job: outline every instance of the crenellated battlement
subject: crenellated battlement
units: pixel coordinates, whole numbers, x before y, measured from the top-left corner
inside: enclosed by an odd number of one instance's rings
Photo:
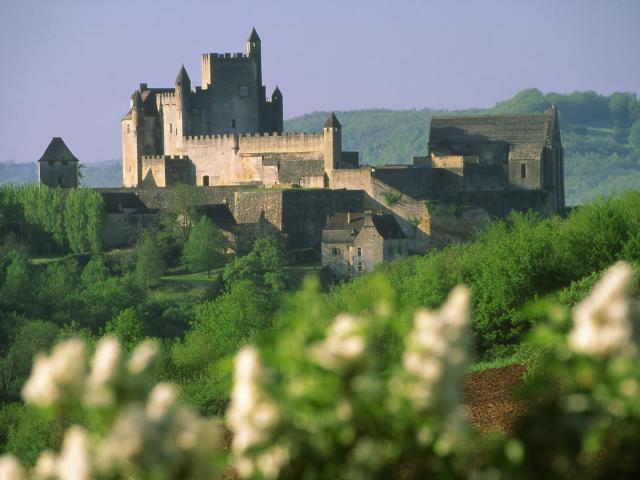
[[[252,133],[230,134],[202,135],[189,135],[183,136],[183,140],[190,141],[215,140],[233,139],[236,136],[241,139],[249,139],[271,137],[276,137],[296,139],[320,139],[324,137],[324,133],[316,132],[311,133],[303,132],[267,132],[263,133]]]
[[[170,160],[179,161],[177,160],[185,161],[189,159],[189,157],[188,156],[180,155],[143,155],[141,160],[154,161],[161,161]]]
[[[252,58],[247,55],[241,52],[233,53],[212,53],[206,53],[202,56],[208,56],[210,59],[218,61],[233,60],[246,60]]]

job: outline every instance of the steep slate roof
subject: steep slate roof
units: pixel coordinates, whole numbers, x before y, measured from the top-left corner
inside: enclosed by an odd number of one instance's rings
[[[350,214],[344,213],[338,213],[330,217],[322,233],[322,241],[326,243],[352,243],[354,238],[364,226],[365,217],[364,213],[359,212]],[[372,214],[372,222],[378,233],[385,239],[402,239],[407,238],[394,216],[390,214]]]
[[[551,108],[548,112],[537,114],[467,116],[433,117],[431,121],[429,144],[433,147],[439,147],[449,144],[469,144],[502,142],[514,145],[523,144],[528,144],[527,150],[540,152],[550,138],[555,126],[555,108]]]
[[[228,229],[236,224],[235,218],[230,210],[228,205],[221,203],[223,204],[209,204],[199,205],[196,209],[212,221],[215,225],[224,230]]]
[[[187,82],[190,82],[190,78],[184,66],[185,65],[182,65],[176,79],[176,84],[183,84]]]
[[[341,127],[341,125],[337,118],[333,112],[331,112],[331,113],[326,121],[324,125],[324,128],[332,128]]]
[[[64,142],[61,137],[53,137],[53,138],[42,156],[38,161],[40,162],[47,161],[70,161],[77,162],[79,161],[72,153]]]
[[[124,210],[134,210],[142,212],[148,212],[150,211],[142,201],[135,193],[129,192],[99,192],[102,196],[105,206],[105,213],[120,213]]]

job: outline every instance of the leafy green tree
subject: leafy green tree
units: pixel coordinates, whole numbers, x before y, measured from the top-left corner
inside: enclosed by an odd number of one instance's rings
[[[47,351],[55,343],[59,328],[51,322],[36,320],[31,320],[20,327],[17,332],[13,343],[4,358],[0,359],[0,398],[4,401],[20,401],[20,389],[30,373],[32,358],[40,351]]]
[[[250,253],[233,261],[226,266],[223,275],[223,282],[228,286],[243,280],[249,280],[258,288],[266,292],[279,294],[284,291],[289,282],[289,276],[285,269],[286,259],[278,241],[272,237],[262,237],[256,241]]]
[[[104,218],[104,204],[101,195],[95,191],[90,189],[71,189],[67,195],[64,216],[65,229],[67,233],[69,245],[72,251],[78,253],[91,252],[96,253],[101,250],[102,242],[102,230]]]
[[[143,239],[137,250],[136,271],[136,276],[139,282],[146,287],[153,287],[158,285],[166,267],[166,265],[162,256],[157,242],[153,236],[149,235]]]
[[[131,350],[146,337],[146,329],[135,308],[127,308],[114,318],[106,323],[104,330],[104,335],[112,335],[118,338],[123,346],[127,350]]]
[[[212,223],[207,217],[203,216],[200,220],[193,228],[185,245],[183,257],[185,263],[191,271],[207,271],[209,277],[211,270],[224,265],[228,243],[223,231]]]

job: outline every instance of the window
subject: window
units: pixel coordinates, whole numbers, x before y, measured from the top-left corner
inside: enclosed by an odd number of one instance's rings
[[[209,177],[208,175],[204,175],[203,178],[203,186],[209,186]]]
[[[358,272],[362,272],[363,270],[363,266],[362,262],[358,262],[357,267]]]
[[[527,174],[527,171],[526,164],[522,163],[524,164],[521,164],[520,173],[521,178],[526,178]]]
[[[357,255],[358,257],[362,257],[362,249],[361,247],[357,247]]]
[[[236,121],[237,120],[233,119],[231,121],[231,128],[234,128],[235,130],[236,126]]]
[[[169,129],[170,133],[173,133],[173,130],[171,122],[169,126],[170,127]]]
[[[130,126],[131,125],[127,124],[127,134],[131,133],[130,132]]]
[[[338,249],[334,247],[333,249],[332,247],[332,254],[333,256],[337,256],[338,254]]]

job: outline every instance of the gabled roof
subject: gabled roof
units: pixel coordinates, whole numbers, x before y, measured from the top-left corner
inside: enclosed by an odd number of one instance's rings
[[[252,28],[252,31],[249,38],[248,37],[248,42],[252,42],[256,43],[261,41],[261,40],[255,28],[256,27]]]
[[[53,137],[53,138],[42,156],[38,161],[40,162],[47,161],[72,161],[77,162],[79,161],[72,153],[64,142],[61,137]]]
[[[551,108],[548,112],[536,114],[502,115],[456,116],[433,117],[431,121],[429,143],[431,147],[437,147],[454,144],[473,144],[501,142],[511,144],[529,144],[531,149],[540,151],[550,139],[556,124],[556,115],[555,108]]]
[[[324,128],[334,128],[341,127],[341,125],[337,118],[333,112],[331,112],[324,125]]]
[[[356,212],[358,213],[339,213],[335,214],[329,218],[323,231],[322,240],[326,243],[352,243],[354,239],[364,226],[367,213]],[[371,214],[371,219],[374,227],[383,239],[402,239],[407,238],[394,216],[391,214]]]
[[[228,205],[223,203],[219,204],[206,204],[197,206],[197,210],[212,221],[217,226],[223,229],[236,225],[236,221]]]
[[[120,213],[124,210],[134,210],[140,212],[148,212],[150,210],[134,192],[99,192],[102,196],[105,206],[105,213]]]

